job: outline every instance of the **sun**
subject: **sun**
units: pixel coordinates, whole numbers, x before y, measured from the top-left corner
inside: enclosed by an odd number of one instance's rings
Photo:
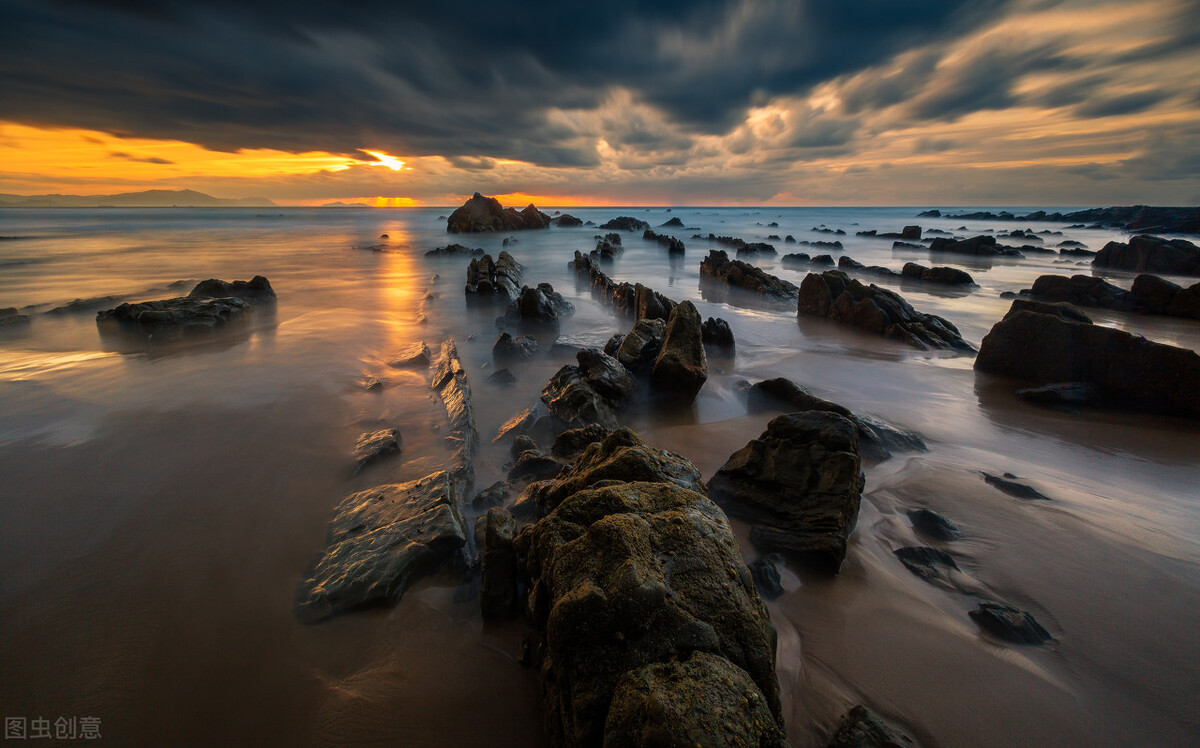
[[[366,150],[360,150],[365,153],[375,158],[376,162],[371,162],[370,165],[381,165],[395,171],[399,171],[405,168],[405,162],[385,153],[381,152]]]

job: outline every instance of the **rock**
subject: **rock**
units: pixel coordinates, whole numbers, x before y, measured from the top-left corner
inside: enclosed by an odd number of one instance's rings
[[[1128,244],[1117,242],[1110,242],[1096,254],[1092,262],[1093,267],[1142,272],[1195,276],[1200,275],[1200,248],[1188,241],[1181,239],[1170,240],[1151,235],[1139,235],[1131,238]]]
[[[613,404],[595,389],[584,377],[579,367],[567,365],[561,368],[551,379],[542,391],[541,399],[551,415],[568,428],[596,424],[615,429],[620,423]]]
[[[924,218],[928,217],[935,218],[943,216],[940,211],[941,210],[933,209],[918,213],[916,217],[920,217]]]
[[[354,456],[356,463],[356,472],[367,465],[384,457],[399,454],[401,450],[400,441],[400,435],[398,429],[384,429],[373,432],[362,433],[356,441]]]
[[[508,365],[514,363],[532,360],[538,349],[538,343],[535,337],[528,335],[519,336],[515,338],[507,332],[501,332],[494,344],[492,351],[493,361],[498,365]]]
[[[557,435],[551,449],[551,453],[555,456],[564,459],[572,459],[580,455],[591,443],[602,442],[612,430],[594,423],[587,426],[564,431]]]
[[[1008,495],[1025,500],[1051,500],[1047,496],[1030,486],[1017,482],[1017,476],[1006,472],[1002,477],[982,471],[985,482]]]
[[[835,262],[831,255],[826,254],[814,256],[810,261],[810,264],[814,266],[822,266],[835,267]]]
[[[880,266],[867,266],[859,262],[848,256],[844,255],[838,259],[837,266],[844,271],[852,271],[886,277],[898,277],[901,275],[888,268]]]
[[[872,285],[866,287],[859,281],[850,278],[843,272],[834,270],[820,274],[810,273],[801,284],[798,314],[818,316],[871,331],[891,339],[899,340],[922,350],[939,349],[973,352],[974,348],[961,338],[957,330],[950,322],[934,315],[917,312],[898,293]]]
[[[383,390],[383,382],[374,376],[367,375],[363,377],[360,383],[362,389],[368,392],[378,392]]]
[[[583,221],[569,214],[563,214],[554,219],[555,224],[561,228],[583,226]]]
[[[30,316],[19,313],[16,307],[5,308],[0,309],[0,329],[22,327],[30,324]]]
[[[598,241],[596,246],[589,255],[600,261],[610,262],[624,253],[624,247],[619,241],[613,242],[606,238],[603,238]]]
[[[929,247],[930,251],[936,253],[948,253],[972,256],[1005,256],[1020,257],[1021,253],[1015,249],[999,246],[994,236],[980,235],[967,239],[959,240],[951,238],[941,237],[934,238]]]
[[[519,296],[508,308],[504,316],[497,321],[507,324],[534,323],[557,325],[561,317],[572,315],[575,310],[574,305],[567,301],[548,283],[541,283],[535,288],[523,286]]]
[[[660,319],[642,319],[637,322],[629,333],[623,337],[614,357],[632,373],[644,373],[650,371],[659,354],[665,334],[665,323]]]
[[[685,245],[681,239],[663,234],[657,234],[649,229],[645,229],[643,233],[643,238],[654,241],[666,247],[669,255],[683,255],[685,252]]]
[[[661,227],[675,227],[680,228],[684,227],[684,224],[679,217],[673,217],[659,226]]]
[[[471,261],[467,270],[467,281],[465,289],[468,299],[498,297],[511,301],[517,298],[523,267],[506,251],[501,251],[496,262],[492,261],[490,255],[485,255]]]
[[[1063,248],[1059,250],[1059,254],[1064,256],[1087,257],[1093,257],[1098,253],[1084,248]]]
[[[948,570],[958,571],[959,568],[952,555],[942,550],[925,546],[911,546],[894,549],[894,554],[904,565],[910,571],[926,581],[935,583],[945,581]]]
[[[902,278],[948,285],[974,285],[974,280],[970,274],[959,269],[944,266],[926,267],[914,262],[908,262],[903,267],[901,272]]]
[[[699,473],[691,463],[677,454],[648,446],[637,434],[627,428],[619,428],[612,431],[599,442],[593,442],[586,447],[575,462],[551,481],[544,481],[532,484],[522,492],[522,498],[533,502],[543,514],[553,511],[568,496],[604,481],[670,483],[693,491],[704,492],[704,484]]]
[[[828,744],[828,748],[911,748],[917,744],[913,739],[899,730],[889,725],[878,715],[861,705],[856,705],[844,715],[837,730]],[[928,211],[921,216],[939,212]]]
[[[503,506],[507,501],[510,495],[510,487],[508,483],[504,481],[497,481],[487,488],[477,494],[472,501],[472,507],[478,510],[484,510],[493,507]]]
[[[1012,643],[1028,645],[1040,645],[1052,639],[1051,635],[1032,615],[1021,609],[1006,603],[993,601],[981,601],[976,609],[968,613],[980,628],[998,638]]]
[[[1044,275],[1037,278],[1031,289],[1022,292],[1022,296],[1027,296],[1039,301],[1050,302],[1067,302],[1079,306],[1102,308],[1123,311],[1136,311],[1140,306],[1130,298],[1130,293],[1100,278],[1082,275],[1077,275],[1069,278],[1055,275]]]
[[[781,264],[785,267],[797,267],[810,265],[811,261],[810,255],[806,253],[790,253],[784,255],[781,259]]]
[[[893,242],[892,247],[893,250],[919,250],[924,251],[928,249],[925,245],[897,240]]]
[[[774,673],[775,635],[723,513],[701,493],[669,482],[623,482],[619,479],[601,487],[568,489],[548,516],[522,529],[516,540],[518,556],[531,585],[528,608],[543,643],[542,699],[551,745],[727,745],[784,746],[778,685]],[[617,431],[604,444],[632,439],[645,448],[633,432]],[[591,445],[580,461],[595,457],[603,445]]]
[[[454,473],[463,483],[462,493],[471,487],[474,481],[474,456],[478,447],[478,433],[471,404],[471,394],[466,372],[462,365],[453,339],[448,339],[442,343],[435,365],[430,387],[441,399],[448,416],[449,426],[445,440],[453,455]]]
[[[1200,319],[1200,283],[1184,288],[1174,283],[1150,274],[1140,274],[1134,279],[1128,298],[1143,312],[1190,319]]]
[[[200,281],[186,297],[136,303],[126,303],[97,313],[97,323],[102,326],[117,325],[124,329],[147,335],[160,335],[164,333],[184,334],[211,331],[241,317],[254,307],[272,305],[277,296],[265,276],[255,276],[249,281],[228,282],[216,279]],[[4,317],[8,319],[7,326],[24,324],[15,309]]]
[[[516,528],[515,520],[508,510],[498,507],[492,507],[487,511],[484,528],[484,540],[481,551],[482,560],[481,570],[480,600],[482,616],[485,621],[492,622],[510,620],[516,615],[518,608],[517,560],[513,545]]]
[[[915,530],[933,539],[945,541],[953,541],[961,538],[961,531],[957,524],[935,511],[925,508],[918,508],[907,512]]]
[[[1014,390],[1016,395],[1029,402],[1040,405],[1055,407],[1075,407],[1094,404],[1099,400],[1099,391],[1095,385],[1085,382],[1066,382]]]
[[[757,242],[743,244],[737,248],[736,255],[739,259],[744,257],[752,259],[763,257],[774,257],[779,254],[773,245],[767,243]]]
[[[783,594],[782,581],[777,565],[784,562],[782,556],[776,553],[771,553],[761,557],[749,565],[750,571],[756,587],[762,597],[767,600],[775,600]]]
[[[411,482],[383,485],[348,496],[338,506],[329,527],[326,545],[320,557],[300,584],[297,593],[297,615],[302,622],[315,622],[351,608],[375,601],[396,602],[415,580],[438,567],[461,558],[466,536],[459,510],[461,483],[447,471],[440,471]]]
[[[616,283],[601,271],[596,260],[577,251],[574,259],[568,266],[580,277],[587,276],[593,292],[603,302],[619,312],[632,316],[636,319],[649,318],[656,318],[664,320],[668,317],[676,302],[641,284]],[[618,235],[610,234],[612,238]]]
[[[761,550],[791,552],[811,561],[824,570],[836,574],[845,558],[847,538],[856,523],[863,484],[857,429],[852,421],[836,413],[814,411],[781,415],[770,422],[765,432],[730,457],[708,483],[709,493],[733,515],[743,517],[752,523],[750,541]]]
[[[1087,249],[1087,245],[1081,242],[1073,240],[1065,240],[1058,243],[1058,248],[1074,248]]]
[[[513,442],[510,448],[510,455],[515,459],[522,453],[526,451],[537,451],[538,447],[536,443],[532,438],[525,434],[518,434],[513,437]]]
[[[707,279],[732,287],[739,288],[761,295],[769,299],[782,300],[795,299],[800,291],[792,284],[767,273],[756,267],[739,260],[730,260],[725,250],[711,250],[708,255],[701,263],[700,272],[702,280]]]
[[[496,385],[506,387],[515,384],[517,380],[516,376],[507,368],[503,368],[494,372],[488,377],[488,381]]]
[[[911,225],[903,227],[900,238],[904,240],[919,240],[922,234],[922,230],[920,226]]]
[[[477,191],[473,196],[451,214],[447,220],[447,231],[454,233],[491,232],[525,229],[544,229],[550,225],[551,217],[539,211],[531,204],[519,212],[513,208],[504,208],[496,198],[482,196]]]
[[[473,257],[483,256],[485,251],[481,248],[470,248],[460,244],[453,243],[446,246],[433,249],[426,252],[424,256],[439,257],[458,257],[462,256]]]
[[[692,302],[684,300],[673,310],[665,327],[663,343],[651,371],[651,383],[656,389],[676,394],[690,401],[694,399],[708,377],[707,362],[702,337],[702,324],[700,316]]]
[[[702,340],[705,345],[715,348],[735,349],[735,340],[729,325],[724,319],[710,317],[702,324]]]
[[[646,222],[630,217],[622,216],[610,220],[598,227],[602,229],[607,229],[629,231],[639,231],[649,229],[650,225]]]
[[[576,356],[581,373],[595,391],[613,403],[620,403],[633,391],[634,383],[629,371],[615,358],[596,348],[583,348],[577,352]]]
[[[1081,312],[1068,304],[1048,304],[1017,299],[1003,320],[997,323],[983,340],[975,364],[975,370],[1023,380],[1031,386],[1069,382],[1092,384],[1103,402],[1131,407],[1141,410],[1191,418],[1200,418],[1200,390],[1194,384],[1200,380],[1200,356],[1195,351],[1152,342],[1121,330],[1095,325]]]
[[[852,419],[858,428],[861,452],[864,459],[880,462],[891,458],[892,454],[898,452],[924,452],[928,450],[926,443],[920,435],[908,430],[901,429],[875,416],[866,413],[853,415]]]
[[[544,455],[533,448],[520,453],[512,467],[508,473],[507,478],[510,483],[516,483],[523,480],[530,481],[536,481],[552,478],[558,474],[564,466],[563,462],[549,455]]]
[[[769,706],[747,673],[723,657],[698,650],[682,661],[660,662],[626,673],[615,688],[605,726],[604,745],[718,746],[730,748],[741,746],[787,746],[786,739]]]

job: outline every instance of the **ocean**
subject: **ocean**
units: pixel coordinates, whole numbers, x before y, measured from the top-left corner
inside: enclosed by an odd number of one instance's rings
[[[99,717],[102,735],[122,745],[280,744],[535,745],[542,743],[536,674],[516,664],[524,625],[483,626],[470,585],[449,574],[423,580],[394,607],[352,612],[323,624],[301,625],[292,613],[296,585],[322,546],[332,509],[344,495],[376,484],[417,478],[445,464],[444,413],[423,372],[390,368],[385,360],[412,342],[454,339],[469,373],[481,442],[476,488],[504,477],[509,444],[491,442],[501,424],[531,403],[578,346],[598,346],[633,324],[597,301],[567,266],[575,251],[589,252],[602,230],[591,226],[483,235],[447,235],[448,209],[239,208],[235,209],[3,209],[0,217],[0,307],[22,308],[32,323],[0,334],[0,703],[8,717]],[[930,745],[1171,745],[1193,741],[1200,721],[1200,423],[1114,411],[1067,412],[1037,408],[1012,396],[1013,384],[973,372],[971,356],[922,351],[780,307],[746,306],[701,288],[699,262],[716,244],[693,234],[843,242],[842,251],[771,241],[779,251],[850,256],[865,265],[948,264],[970,272],[979,287],[954,291],[862,277],[900,292],[916,309],[946,317],[975,347],[1012,304],[999,294],[1029,288],[1041,274],[1092,274],[1087,259],[1039,253],[1022,259],[935,258],[855,231],[897,231],[909,223],[964,236],[1020,228],[1055,231],[1094,250],[1125,235],[1101,229],[915,216],[919,208],[604,208],[561,208],[587,222],[630,215],[687,244],[679,259],[637,232],[622,232],[625,253],[604,270],[616,281],[640,282],[728,322],[737,341],[734,358],[715,360],[694,407],[640,407],[625,418],[648,442],[691,458],[706,478],[766,425],[770,414],[748,414],[739,383],[784,375],[824,398],[923,434],[930,448],[870,467],[860,516],[841,575],[823,578],[795,565],[784,570],[785,595],[768,605],[781,640],[777,660],[792,744],[820,744],[849,704],[867,702]],[[425,251],[454,242],[512,255],[525,266],[524,284],[550,283],[577,307],[556,335],[541,332],[539,357],[513,369],[517,383],[503,388],[489,381],[499,308],[465,303],[465,258],[427,258]],[[279,302],[228,330],[176,343],[154,343],[98,330],[94,312],[47,313],[71,300],[107,296],[140,301],[180,295],[202,278],[246,279],[268,277]],[[905,570],[891,551],[914,542],[906,511],[916,505],[938,509],[964,528],[956,553],[963,574],[953,588],[928,584]],[[1045,648],[1008,647],[983,637],[966,613],[984,598],[1005,599],[1033,612],[1055,637]],[[1094,320],[1165,343],[1200,350],[1197,322],[1088,309]],[[386,426],[402,431],[402,455],[353,475],[356,435]],[[1014,473],[1052,500],[1023,502],[985,484],[980,473]],[[806,274],[773,258],[752,262],[797,286]],[[757,557],[743,523],[733,522],[747,560]],[[362,389],[365,375],[385,380],[381,393]],[[1127,289],[1133,276],[1105,276]],[[673,217],[686,228],[658,228]]]

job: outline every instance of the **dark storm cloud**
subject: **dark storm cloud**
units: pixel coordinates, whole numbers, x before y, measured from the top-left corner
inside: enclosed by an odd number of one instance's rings
[[[594,139],[547,121],[546,110],[597,108],[617,86],[661,109],[687,133],[723,133],[740,120],[754,95],[800,94],[817,83],[881,63],[907,49],[952,39],[995,17],[1004,0],[920,0],[904,3],[876,0],[696,0],[692,2],[629,1],[579,4],[545,0],[513,6],[501,3],[359,2],[156,2],[141,0],[0,0],[0,119],[36,124],[77,126],[139,136],[180,139],[223,150],[258,147],[354,153],[361,146],[410,155],[484,156],[524,160],[550,166],[587,166],[597,163]],[[678,138],[637,122],[617,131],[614,146],[679,147]],[[952,111],[970,104],[970,96],[947,100]]]

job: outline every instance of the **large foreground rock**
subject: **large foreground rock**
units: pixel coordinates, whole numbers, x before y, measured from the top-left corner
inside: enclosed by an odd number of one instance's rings
[[[546,732],[554,746],[648,745],[777,746],[786,745],[774,666],[775,634],[723,512],[700,492],[667,482],[621,482],[617,472],[606,484],[589,489],[564,489],[563,499],[547,517],[521,530],[515,545],[531,587],[527,608],[542,640],[541,684]],[[581,460],[601,446],[593,443]]]
[[[462,233],[508,231],[524,229],[545,229],[551,224],[551,217],[541,212],[532,204],[521,211],[511,208],[505,208],[494,197],[486,197],[477,192],[473,196],[451,214],[447,220],[447,230],[452,233]]]
[[[1096,254],[1092,262],[1093,267],[1106,268],[1138,272],[1200,276],[1200,248],[1190,242],[1180,239],[1171,240],[1151,235],[1139,235],[1131,238],[1128,244],[1117,242],[1110,242]]]
[[[708,256],[701,262],[700,271],[702,279],[708,279],[716,283],[748,291],[772,300],[783,301],[796,298],[800,292],[795,285],[783,280],[741,260],[730,260],[725,250],[710,250]]]
[[[277,297],[266,277],[255,276],[249,281],[227,281],[212,279],[199,282],[187,296],[169,299],[136,303],[124,303],[114,308],[97,312],[97,323],[101,325],[114,324],[149,335],[170,331],[176,333],[204,332],[225,325],[241,316],[253,307],[273,304]]]
[[[939,349],[973,352],[974,348],[963,339],[955,326],[948,321],[935,315],[918,312],[897,293],[874,285],[868,286],[838,270],[807,274],[801,285],[797,314],[822,317],[870,331],[891,339],[899,340],[922,350]]]
[[[1093,385],[1102,400],[1146,411],[1200,419],[1200,355],[1190,350],[1153,342],[1121,330],[1095,325],[1082,312],[1068,304],[1051,304],[1017,300],[1003,320],[997,323],[983,340],[975,365],[975,370],[1011,377],[1033,385],[1064,383],[1085,383]]]
[[[763,551],[782,551],[802,556],[828,572],[837,573],[845,557],[847,539],[856,522],[865,479],[861,469],[857,428],[851,420],[832,412],[812,411],[779,416],[770,422],[766,431],[733,455],[708,483],[709,492],[731,515],[744,517],[753,524],[749,539]]]
[[[677,394],[690,401],[694,398],[707,379],[708,373],[706,356],[703,341],[701,317],[692,302],[685,300],[673,310],[666,325],[662,346],[651,371],[651,383],[656,389]]]
[[[459,511],[461,484],[449,471],[440,471],[415,481],[380,486],[348,496],[338,505],[328,530],[325,549],[297,590],[297,615],[304,622],[315,622],[366,603],[382,601],[396,602],[416,579],[443,564],[460,559],[466,536]]]

